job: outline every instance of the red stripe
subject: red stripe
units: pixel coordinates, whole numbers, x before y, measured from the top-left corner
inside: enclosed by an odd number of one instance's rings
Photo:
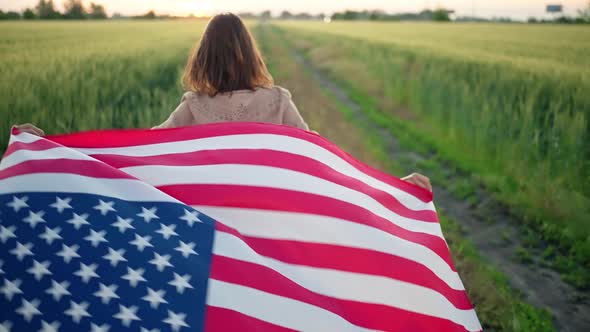
[[[283,332],[297,331],[282,327],[254,318],[232,310],[211,306],[207,306],[205,315],[205,331],[212,332],[247,331]]]
[[[46,138],[66,146],[82,148],[121,147],[171,142],[219,136],[243,134],[273,134],[287,136],[305,140],[320,146],[337,155],[361,171],[410,194],[425,202],[432,202],[432,193],[429,191],[377,170],[358,161],[332,143],[321,136],[292,127],[286,126],[262,123],[213,123],[209,124],[188,127],[153,130],[140,129],[91,131],[57,136],[50,136]]]
[[[373,304],[334,298],[313,292],[303,287],[270,268],[260,265],[241,261],[213,254],[210,277],[222,281],[249,287],[273,294],[307,303],[335,313],[353,324],[366,328],[390,331],[465,331],[466,329],[462,326],[447,320],[383,305]]]
[[[296,171],[314,176],[349,188],[363,193],[378,201],[385,207],[402,216],[420,221],[431,222],[438,222],[436,212],[431,210],[414,211],[402,204],[393,196],[385,192],[370,186],[354,178],[340,173],[320,162],[307,157],[280,151],[256,149],[225,149],[223,150],[213,150],[143,157],[133,157],[118,155],[109,155],[93,154],[92,157],[118,168],[148,165],[183,166],[190,166],[220,164],[238,164],[268,166]]]
[[[8,157],[11,154],[19,150],[40,151],[58,147],[62,147],[54,142],[49,140],[42,139],[34,142],[28,143],[17,141],[9,145],[5,151],[4,158]]]
[[[58,159],[49,159],[47,160],[31,160],[23,162],[0,171],[0,180],[19,175],[39,173],[52,173],[75,174],[89,177],[115,179],[137,179],[130,175],[108,165],[98,161],[86,160]]]
[[[366,274],[382,276],[418,285],[435,290],[447,298],[456,307],[460,309],[471,309],[472,306],[463,290],[455,290],[450,287],[430,270],[423,265],[411,260],[393,255],[366,249],[353,248],[344,246],[310,243],[294,241],[265,239],[245,236],[240,237],[253,249],[262,256],[270,257],[287,263]]]
[[[410,231],[396,225],[384,218],[377,216],[370,211],[352,204],[328,197],[301,192],[272,188],[230,185],[204,185],[195,184],[191,185],[177,185],[159,186],[158,189],[189,205],[218,206],[270,210],[312,214],[333,217],[373,227],[403,239],[417,243],[431,249],[437,254],[454,270],[452,260],[446,243],[442,238],[428,234]]]

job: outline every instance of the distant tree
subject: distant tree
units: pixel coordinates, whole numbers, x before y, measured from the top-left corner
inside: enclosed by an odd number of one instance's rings
[[[281,12],[280,17],[282,19],[289,19],[293,18],[293,14],[291,14],[288,10],[287,12],[286,10]]]
[[[346,10],[342,15],[342,19],[347,20],[355,20],[360,18],[360,16],[361,16],[359,12],[348,10]]]
[[[527,20],[528,23],[537,23],[540,22],[536,19],[538,18],[533,17],[529,17]]]
[[[270,19],[272,16],[270,11],[268,10],[263,11],[260,15],[260,18],[265,19]]]
[[[437,9],[432,12],[432,20],[442,22],[450,21],[449,11],[445,9]]]
[[[369,13],[369,20],[384,20],[387,15],[384,11],[380,10],[374,10]]]
[[[106,19],[107,17],[106,11],[103,5],[92,3],[90,3],[90,9],[88,15],[89,18],[94,19]]]
[[[142,18],[149,19],[156,19],[157,17],[157,16],[154,10],[150,10],[150,11],[142,16]]]
[[[575,21],[572,17],[566,16],[561,16],[555,19],[556,24],[557,23],[564,24],[570,24],[575,23]]]
[[[87,13],[81,0],[67,0],[64,4],[64,18],[71,19],[86,19],[87,17]]]
[[[55,9],[55,6],[53,0],[47,0],[49,1],[41,0],[40,0],[35,8],[37,13],[37,16],[41,19],[56,19],[61,18],[61,14]]]
[[[590,0],[589,0],[586,5],[583,9],[578,10],[578,14],[580,20],[581,19],[583,22],[590,23]]]
[[[13,11],[5,12],[0,11],[0,20],[17,20],[21,19],[21,14]]]
[[[308,13],[299,13],[295,15],[294,18],[300,20],[308,20],[312,18],[313,16]]]
[[[28,8],[24,10],[22,15],[23,19],[29,20],[36,19],[37,17],[37,16],[33,10],[29,8]]]
[[[256,14],[249,12],[241,12],[243,13],[238,13],[238,16],[242,18],[243,19],[255,19],[257,18]]]

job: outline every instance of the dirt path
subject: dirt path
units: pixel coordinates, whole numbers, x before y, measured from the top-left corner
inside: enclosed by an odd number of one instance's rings
[[[444,212],[447,216],[461,224],[465,231],[465,236],[472,241],[482,255],[490,261],[509,277],[511,286],[523,293],[525,300],[536,306],[546,308],[552,313],[558,330],[567,332],[590,331],[590,303],[588,295],[579,291],[562,281],[558,273],[550,269],[533,264],[524,264],[515,259],[517,252],[523,242],[521,234],[516,226],[519,220],[507,213],[507,209],[496,202],[483,188],[477,188],[475,194],[477,199],[475,204],[457,198],[449,191],[434,184],[434,190],[438,209]],[[412,151],[404,150],[388,130],[371,121],[358,104],[351,100],[345,91],[337,85],[326,75],[316,68],[300,54],[292,50],[295,60],[307,68],[315,80],[341,103],[350,109],[359,122],[366,123],[369,130],[377,134],[386,145],[389,155],[397,160],[408,160],[403,166],[409,169],[418,169],[418,163],[426,157]],[[460,179],[460,175],[449,169],[449,180]],[[538,256],[533,253],[533,260]]]

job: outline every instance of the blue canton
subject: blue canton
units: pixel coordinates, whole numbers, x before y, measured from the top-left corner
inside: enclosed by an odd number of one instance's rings
[[[15,195],[0,195],[0,332],[40,331],[44,332],[75,331],[109,332],[118,331],[197,331],[203,329],[207,283],[209,273],[214,229],[214,220],[183,204],[154,202],[132,202],[101,196],[84,194],[23,193]]]

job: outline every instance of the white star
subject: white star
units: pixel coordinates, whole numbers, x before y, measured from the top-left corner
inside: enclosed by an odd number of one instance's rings
[[[36,260],[33,261],[34,266],[30,268],[26,271],[34,275],[36,280],[39,281],[42,279],[44,275],[52,275],[48,268],[51,263],[50,262],[46,260],[46,261],[40,263]]]
[[[157,208],[155,207],[150,208],[149,210],[143,207],[142,208],[142,213],[137,214],[137,216],[141,217],[145,220],[144,221],[149,223],[152,219],[159,219],[159,218],[155,213],[157,212]]]
[[[107,304],[109,303],[111,299],[116,298],[120,298],[116,293],[118,286],[113,284],[114,285],[107,286],[101,283],[100,282],[99,288],[100,286],[100,290],[94,293],[95,296],[101,298],[102,303]]]
[[[43,239],[47,242],[48,246],[52,244],[54,240],[61,240],[62,238],[59,234],[61,233],[61,229],[60,227],[56,227],[52,229],[48,227],[45,227],[45,231],[44,233],[39,235],[39,238]]]
[[[91,323],[91,331],[89,332],[108,332],[110,329],[110,325],[106,324],[101,325],[99,326],[93,323]]]
[[[141,235],[135,234],[135,240],[128,242],[131,244],[137,246],[138,251],[142,252],[146,247],[153,247],[153,246],[149,241],[151,240],[151,236],[147,235],[144,237],[139,236]]]
[[[79,214],[73,213],[73,218],[66,221],[68,223],[72,224],[76,230],[79,230],[80,229],[82,225],[88,225],[89,223],[86,219],[90,216],[87,214],[77,215]]]
[[[68,198],[61,199],[60,197],[56,197],[56,202],[50,205],[50,207],[52,207],[56,209],[59,213],[61,213],[66,209],[72,209],[72,206],[68,203],[70,203],[72,199],[68,197]]]
[[[105,202],[101,200],[99,200],[99,204],[98,205],[93,207],[95,209],[100,211],[103,216],[104,216],[110,211],[116,212],[116,209],[113,208],[114,202],[110,201],[109,202]]]
[[[157,266],[158,271],[162,272],[166,267],[173,267],[173,265],[169,262],[170,258],[170,255],[162,255],[162,256],[157,253],[154,252],[154,259],[150,260],[149,263],[150,263]]]
[[[156,231],[156,233],[160,233],[164,238],[164,239],[168,240],[171,236],[178,236],[178,234],[174,231],[176,227],[177,226],[173,224],[169,226],[162,224],[159,225],[161,226],[160,230]]]
[[[160,332],[160,330],[158,329],[153,329],[149,330],[143,327],[142,326],[140,332]],[[1,329],[0,332],[2,332]]]
[[[183,256],[183,257],[188,258],[191,254],[198,255],[198,253],[194,251],[194,247],[197,245],[195,243],[191,242],[187,244],[180,240],[179,241],[179,246],[175,248],[175,250],[181,252]]]
[[[13,225],[12,225],[7,228],[3,227],[5,226],[0,225],[0,240],[4,245],[8,240],[10,238],[16,238],[16,236],[14,233],[14,232],[16,229],[17,228]]]
[[[33,316],[37,315],[41,315],[41,313],[37,308],[40,304],[40,300],[36,299],[34,299],[30,302],[24,299],[20,299],[22,300],[21,308],[20,306],[16,311],[17,313],[21,314],[26,321],[29,322],[32,320]]]
[[[119,313],[113,316],[115,318],[119,319],[125,327],[129,327],[132,321],[135,320],[141,320],[136,314],[138,307],[136,306],[126,307],[122,305],[119,305]]]
[[[140,268],[136,270],[134,270],[129,267],[127,267],[127,274],[126,274],[121,278],[129,281],[131,287],[136,287],[139,281],[140,282],[146,282],[146,278],[143,278],[143,274],[145,270]]]
[[[135,229],[131,224],[132,221],[134,221],[130,218],[128,218],[124,219],[118,216],[117,217],[117,222],[112,224],[113,227],[117,227],[121,233],[126,233],[124,232],[128,229]]]
[[[19,287],[20,286],[22,282],[20,279],[16,279],[12,281],[8,280],[9,279],[4,279],[4,286],[0,289],[0,293],[4,294],[8,301],[11,301],[15,294],[23,294]]]
[[[183,327],[189,327],[189,325],[185,322],[186,316],[186,314],[182,313],[175,313],[170,310],[168,310],[168,318],[162,321],[165,323],[169,324],[174,331],[178,331]]]
[[[159,304],[164,303],[169,303],[164,299],[165,291],[161,290],[154,291],[154,290],[148,287],[148,293],[146,296],[142,297],[142,299],[148,302],[150,302],[150,306],[154,309],[158,308]]]
[[[116,250],[116,251],[111,248],[109,248],[109,254],[103,256],[104,259],[109,260],[111,265],[114,267],[116,267],[120,261],[128,261],[123,256],[126,250],[122,249]]]
[[[90,229],[90,235],[86,236],[84,239],[90,242],[93,247],[98,247],[101,241],[102,242],[108,242],[105,238],[104,236],[106,235],[106,231],[102,230],[98,232],[97,232],[92,229]]]
[[[80,256],[77,252],[80,246],[76,245],[72,245],[71,247],[64,244],[62,244],[62,250],[55,255],[63,257],[65,263],[69,263],[73,258],[79,258]]]
[[[181,276],[175,272],[174,273],[174,280],[170,281],[171,282],[167,283],[175,287],[178,293],[182,294],[186,288],[190,288],[193,289],[194,287],[189,284],[191,277],[190,275],[186,274],[183,276]]]
[[[70,296],[71,294],[67,289],[70,285],[69,281],[64,281],[60,283],[59,283],[54,280],[52,280],[52,287],[48,289],[44,292],[53,296],[54,300],[59,302],[64,295]]]
[[[31,226],[31,228],[35,228],[37,224],[46,222],[43,218],[45,212],[41,210],[37,212],[29,211],[29,216],[25,218],[23,218],[23,221]]]
[[[92,278],[99,278],[99,276],[96,272],[96,270],[98,266],[97,264],[93,264],[87,265],[83,263],[80,263],[80,269],[74,273],[76,275],[80,277],[84,283],[88,283],[91,279]]]
[[[24,244],[24,245],[19,242],[17,242],[17,244],[16,248],[10,251],[10,253],[14,254],[20,262],[21,261],[23,260],[25,256],[29,255],[33,256],[34,255],[31,250],[33,246],[33,244],[29,243]]]
[[[59,328],[61,325],[62,324],[58,321],[53,321],[52,323],[48,323],[44,320],[42,320],[42,326],[41,330],[38,331],[41,332],[58,332]]]
[[[0,324],[0,332],[11,332],[11,329],[13,325],[13,323],[9,321],[5,321],[1,323]],[[143,330],[140,332],[144,332]]]
[[[84,317],[91,317],[91,316],[87,311],[89,304],[88,302],[82,302],[79,304],[75,303],[74,301],[70,301],[70,309],[66,310],[64,313],[67,315],[71,316],[73,321],[76,323],[80,323],[81,319]]]
[[[5,204],[8,206],[13,208],[15,212],[18,212],[21,208],[25,207],[25,208],[30,206],[26,203],[28,201],[28,197],[26,196],[21,197],[23,198],[18,198],[15,196],[13,196],[13,201],[9,203]]]
[[[187,222],[190,227],[192,227],[195,222],[201,223],[203,222],[199,220],[197,211],[190,211],[186,209],[184,209],[184,215],[178,219],[184,220]]]

